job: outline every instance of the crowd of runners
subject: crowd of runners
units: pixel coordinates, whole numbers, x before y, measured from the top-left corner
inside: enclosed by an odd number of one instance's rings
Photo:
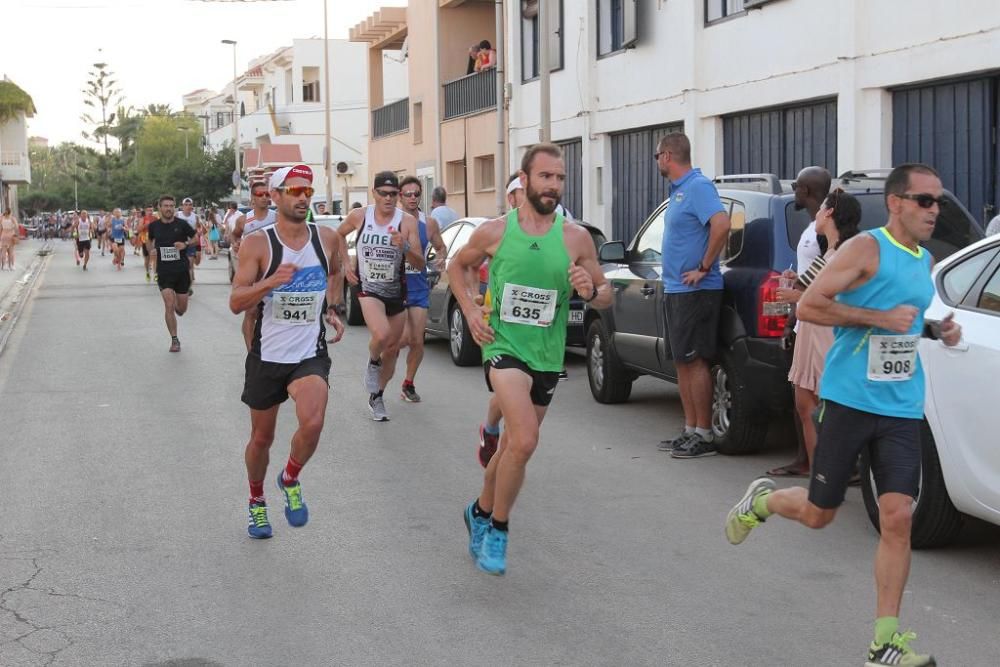
[[[481,487],[464,509],[468,553],[480,570],[497,576],[506,573],[511,516],[563,368],[569,300],[575,291],[594,309],[609,308],[615,296],[599,265],[591,235],[557,209],[564,191],[565,168],[560,147],[543,142],[526,151],[516,178],[523,193],[507,214],[481,224],[448,264],[439,221],[420,210],[421,181],[383,170],[372,181],[373,204],[352,210],[336,229],[308,221],[314,172],[305,164],[282,168],[251,188],[251,211],[197,214],[191,200],[162,196],[153,210],[70,215],[77,262],[85,271],[98,250],[120,271],[128,253],[142,254],[147,278],[159,286],[172,353],[181,351],[176,319],[187,312],[196,267],[205,255],[214,260],[220,239],[230,240],[239,258],[228,306],[240,317],[247,351],[242,399],[250,411],[250,435],[244,451],[248,486],[248,536],[259,539],[273,537],[264,487],[279,408],[291,397],[298,423],[285,462],[274,478],[289,526],[304,527],[310,518],[299,476],[317,449],[324,426],[331,364],[329,348],[344,336],[344,281],[357,285],[368,334],[367,357],[358,363],[359,393],[377,423],[390,420],[384,397],[403,349],[407,348],[400,399],[419,403],[414,380],[422,359],[429,290],[425,260],[432,245],[438,271],[446,271],[455,296],[483,356],[485,422],[479,426],[479,459],[484,468]],[[837,246],[811,272],[797,310],[802,323],[833,328],[833,337],[818,397],[817,434],[809,486],[780,489],[768,478],[755,479],[725,520],[725,535],[732,544],[741,544],[753,530],[775,515],[818,529],[834,520],[861,449],[869,449],[880,500],[881,539],[875,561],[877,614],[867,665],[934,665],[934,659],[911,650],[912,633],[899,631],[898,615],[909,571],[911,514],[920,479],[920,433],[925,384],[915,341],[928,334],[954,346],[962,329],[950,316],[936,327],[924,327],[923,314],[933,296],[930,256],[919,244],[929,239],[942,202],[942,182],[928,165],[903,165],[886,179],[887,226],[870,232],[857,232],[857,207],[845,192],[823,193],[814,207],[818,226]],[[708,222],[716,206],[668,208],[665,232],[694,238],[687,277],[695,283],[709,275],[719,259],[711,253]],[[668,164],[673,189],[712,185],[691,168],[687,138],[674,135],[656,157]],[[479,267],[489,261],[488,288],[480,294]],[[357,264],[346,251],[352,240]]]

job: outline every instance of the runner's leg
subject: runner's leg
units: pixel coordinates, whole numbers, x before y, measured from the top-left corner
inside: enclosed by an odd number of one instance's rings
[[[407,328],[405,341],[409,347],[406,362],[406,375],[405,380],[412,383],[424,356],[424,335],[428,313],[427,309],[420,307],[412,307],[407,309]]]
[[[879,496],[880,538],[875,560],[875,574],[877,593],[877,617],[898,617],[903,593],[910,569],[911,557],[911,537],[913,498],[903,493],[886,493]]]
[[[369,349],[369,360],[378,361],[386,347],[391,333],[384,303],[375,297],[360,297],[359,301],[370,336]]]
[[[388,328],[388,337],[386,341],[384,351],[381,356],[382,365],[379,390],[383,391],[390,381],[394,373],[406,321],[406,310],[387,318]]]
[[[168,332],[172,338],[177,338],[177,326],[176,311],[178,307],[178,296],[173,289],[164,289],[160,292],[164,303],[165,311],[165,321]]]
[[[487,479],[492,466],[495,472],[495,480],[491,490],[485,482],[480,504],[483,510],[492,511],[494,521],[507,522],[513,505],[524,480],[526,465],[538,444],[539,428],[547,408],[533,405],[530,397],[532,377],[520,370],[511,368],[505,369],[490,368],[490,380],[505,416],[507,425],[502,437],[502,450],[491,460],[487,470]]]
[[[294,380],[286,390],[295,403],[299,427],[293,435],[291,442],[290,457],[301,466],[305,466],[317,448],[324,423],[328,397],[328,385],[321,376],[311,375]]]
[[[189,294],[176,294],[175,308],[175,312],[177,316],[183,316],[186,312],[188,308],[189,300]]]
[[[248,479],[251,485],[265,481],[269,460],[269,451],[274,439],[277,416],[280,404],[264,410],[250,410],[251,420],[251,434],[245,450],[245,461]]]

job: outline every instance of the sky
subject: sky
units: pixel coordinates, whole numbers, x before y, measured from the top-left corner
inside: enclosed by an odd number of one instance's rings
[[[322,37],[323,0],[214,1],[198,0],[1,0],[0,21],[4,27],[0,43],[0,71],[33,97],[38,113],[28,121],[29,135],[47,137],[51,146],[66,140],[84,143],[80,118],[85,109],[82,91],[93,63],[106,62],[115,75],[127,105],[139,108],[152,103],[167,104],[180,111],[183,94],[202,88],[221,90],[232,78],[232,46],[221,44],[222,39],[236,39],[238,68],[241,74],[252,59],[291,44],[294,38]],[[407,0],[328,0],[329,38],[348,38],[349,29],[383,6],[405,6]]]

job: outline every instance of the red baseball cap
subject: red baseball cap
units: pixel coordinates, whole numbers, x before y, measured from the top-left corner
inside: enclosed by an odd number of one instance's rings
[[[306,180],[311,184],[313,180],[313,171],[308,165],[301,164],[293,166],[280,168],[272,174],[269,183],[269,189],[273,190],[282,187],[288,178],[302,178]]]

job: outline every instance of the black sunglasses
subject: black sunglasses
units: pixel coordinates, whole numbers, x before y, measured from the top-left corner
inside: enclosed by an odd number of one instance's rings
[[[909,194],[905,193],[896,195],[900,198],[914,201],[921,208],[928,209],[937,204],[939,208],[943,207],[946,201],[945,197],[935,197],[932,195],[924,193],[916,194]]]
[[[376,189],[375,192],[379,197],[384,198],[394,198],[399,195],[399,191],[397,190],[388,191],[379,189]]]

